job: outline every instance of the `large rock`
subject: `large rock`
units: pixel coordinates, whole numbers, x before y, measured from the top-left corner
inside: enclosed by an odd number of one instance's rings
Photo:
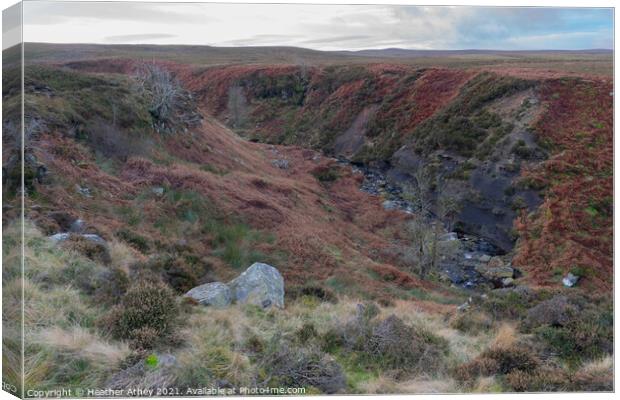
[[[228,283],[232,292],[233,298],[237,303],[247,303],[257,305],[265,308],[273,306],[280,308],[284,308],[284,281],[282,276],[277,269],[267,264],[261,263],[253,263],[248,269],[235,279]]]
[[[220,308],[228,306],[232,301],[232,293],[230,289],[226,284],[219,282],[212,282],[193,288],[183,296],[191,298],[203,305],[212,306]]]

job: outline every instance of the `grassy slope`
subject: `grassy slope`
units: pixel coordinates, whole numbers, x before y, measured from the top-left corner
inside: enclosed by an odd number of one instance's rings
[[[543,100],[547,105],[547,110],[535,127],[538,139],[552,150],[552,156],[538,168],[524,173],[524,179],[546,188],[544,203],[536,213],[521,218],[517,225],[521,238],[521,244],[518,251],[517,262],[528,270],[541,283],[555,283],[568,270],[586,278],[589,284],[606,289],[613,287],[613,154],[612,85],[607,82],[564,79],[545,81],[541,91]]]
[[[307,294],[287,302],[287,309],[264,311],[255,307],[234,305],[224,311],[181,303],[177,318],[170,321],[175,339],[146,351],[132,349],[128,343],[110,336],[103,324],[110,312],[108,301],[96,297],[98,287],[110,285],[100,278],[110,267],[94,262],[71,250],[53,245],[32,224],[27,223],[25,232],[27,265],[24,289],[27,300],[25,327],[26,349],[26,389],[48,390],[61,386],[67,388],[104,388],[112,376],[127,367],[169,353],[178,361],[173,367],[155,366],[134,377],[132,386],[147,387],[157,382],[165,387],[209,387],[225,380],[234,386],[254,386],[257,381],[272,386],[303,386],[311,393],[321,393],[322,378],[330,379],[326,368],[335,363],[344,375],[344,385],[339,387],[347,393],[398,393],[578,390],[609,390],[613,377],[613,364],[596,339],[609,346],[609,330],[596,333],[599,327],[589,326],[588,335],[540,339],[564,328],[544,326],[532,336],[525,327],[526,309],[554,293],[539,294],[532,300],[491,295],[486,302],[476,303],[465,313],[455,312],[453,306],[397,300],[391,305],[377,309],[377,315],[357,319],[359,299],[343,296],[322,298]],[[413,357],[400,357],[395,365],[388,346],[384,355],[378,355],[341,340],[395,316],[413,330],[411,338],[394,336],[393,340],[412,340],[411,346],[427,345],[424,364],[417,366],[418,353]],[[19,229],[16,223],[4,229],[4,301],[9,322],[18,305],[21,291]],[[123,243],[111,241],[111,253],[113,265],[124,265],[134,256]],[[307,371],[303,355],[315,357],[310,365],[316,387],[292,373]],[[6,360],[14,356],[8,334],[3,341]],[[585,343],[595,347],[591,356],[577,353]],[[556,343],[559,339],[564,356],[549,355]],[[17,363],[5,365],[5,377],[9,377]],[[17,328],[4,321],[4,331]],[[488,366],[477,371],[483,359]],[[287,358],[286,353],[296,355],[293,359]],[[502,368],[494,371],[496,361]]]
[[[121,238],[133,243],[142,258],[159,252],[176,252],[180,240],[187,241],[182,254],[191,264],[206,263],[220,279],[230,278],[252,262],[261,259],[278,265],[291,284],[313,281],[324,281],[375,297],[389,297],[382,289],[389,285],[406,297],[410,288],[421,285],[416,278],[398,269],[390,249],[402,239],[392,234],[403,221],[403,217],[383,211],[379,200],[357,190],[360,178],[326,158],[316,158],[316,153],[298,148],[276,148],[244,141],[214,120],[208,119],[198,128],[175,136],[160,136],[149,132],[148,114],[139,99],[134,99],[123,76],[58,72],[54,79],[47,79],[54,69],[34,67],[26,72],[32,87],[46,83],[53,95],[32,90],[26,95],[30,99],[26,114],[49,122],[47,131],[31,142],[32,151],[50,170],[49,184],[41,185],[27,201],[28,216],[51,235],[60,229],[48,216],[50,211],[63,211],[85,220],[106,239]],[[318,181],[313,172],[335,170],[338,182],[326,183]],[[287,158],[291,166],[287,171],[273,167],[271,160]],[[85,197],[76,192],[76,185],[88,188],[93,197]],[[152,187],[163,187],[166,193],[160,197],[151,192]],[[375,281],[376,273],[392,277],[393,281]],[[109,121],[115,114],[118,123],[101,125],[100,120]],[[96,84],[98,96],[88,97]],[[124,108],[131,102],[135,108]]]

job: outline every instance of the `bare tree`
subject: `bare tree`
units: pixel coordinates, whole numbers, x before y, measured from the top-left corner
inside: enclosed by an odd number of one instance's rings
[[[459,198],[449,190],[447,184],[444,182],[438,182],[436,192],[436,213],[438,218],[443,221],[447,230],[452,232],[456,220],[461,210],[461,203]]]
[[[443,222],[446,228],[450,231],[460,210],[459,200],[449,194],[446,183],[439,178],[429,167],[418,168],[414,175],[414,183],[406,188],[407,198],[413,205],[417,212],[407,226],[407,230],[409,237],[410,245],[405,252],[405,262],[424,279],[430,272],[437,269],[440,259],[451,255],[459,244],[444,243],[439,240],[444,230]]]
[[[442,232],[441,225],[436,221],[431,221],[420,215],[416,215],[408,223],[406,228],[410,244],[405,250],[404,260],[414,272],[418,273],[421,278],[426,278],[430,272],[436,269],[440,257],[439,238]]]
[[[429,168],[424,167],[422,168],[418,168],[413,175],[413,183],[405,185],[403,188],[404,190],[403,197],[412,204],[414,209],[424,216],[426,216],[432,213],[433,205],[433,190],[435,185],[434,181],[434,177]]]

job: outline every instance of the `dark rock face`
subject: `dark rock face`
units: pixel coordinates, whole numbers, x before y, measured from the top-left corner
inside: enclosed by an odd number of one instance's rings
[[[535,190],[520,188],[517,184],[520,174],[515,162],[502,160],[481,162],[469,166],[470,161],[458,156],[451,156],[443,152],[437,152],[427,156],[418,155],[411,149],[403,148],[395,154],[391,168],[386,173],[388,181],[396,185],[408,185],[415,184],[414,174],[417,170],[431,166],[437,171],[438,180],[444,182],[445,191],[442,195],[454,199],[458,204],[460,210],[454,222],[454,226],[457,231],[486,238],[494,245],[506,253],[513,248],[515,239],[511,232],[518,210],[524,207],[531,211],[540,205],[542,200]],[[463,169],[466,164],[470,169],[466,175],[457,179],[453,178],[456,173]],[[435,205],[432,209],[437,210]]]
[[[444,192],[439,195],[457,201],[459,212],[453,222],[455,231],[485,238],[505,252],[509,252],[514,246],[515,239],[512,233],[513,223],[521,209],[534,210],[543,202],[537,191],[520,182],[521,172],[524,167],[534,167],[545,159],[545,151],[538,146],[529,128],[540,110],[535,94],[531,89],[512,96],[501,98],[487,105],[483,110],[490,112],[500,118],[506,131],[495,143],[479,147],[486,151],[472,156],[465,156],[454,150],[436,150],[425,153],[416,150],[415,143],[401,147],[392,157],[386,175],[389,182],[403,186],[416,185],[416,173],[424,168],[431,171]],[[436,203],[438,194],[432,193]],[[438,211],[435,204],[432,211]]]

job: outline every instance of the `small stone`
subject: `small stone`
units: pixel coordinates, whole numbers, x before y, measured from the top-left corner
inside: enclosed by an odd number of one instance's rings
[[[479,260],[482,262],[487,262],[487,263],[491,260],[491,256],[486,254],[484,254],[480,256]]]
[[[496,256],[492,257],[491,257],[488,262],[488,267],[491,268],[499,268],[504,267],[504,263],[502,259],[500,257]]]
[[[52,242],[57,243],[64,241],[68,239],[70,235],[69,233],[57,233],[48,237]]]
[[[82,187],[82,186],[76,184],[75,186],[77,192],[85,197],[92,197],[90,189],[86,187]]]
[[[568,273],[562,280],[562,282],[565,287],[572,287],[576,285],[579,280],[579,277],[571,273]]]
[[[505,287],[509,287],[514,286],[514,279],[512,278],[503,278],[501,281],[502,286]]]
[[[151,190],[153,191],[151,192],[157,196],[163,196],[164,192],[164,188],[162,187],[153,187]]]
[[[289,168],[289,161],[285,159],[276,159],[271,161],[272,165],[280,169],[284,169],[285,170]]]
[[[440,236],[439,240],[442,241],[453,241],[458,240],[458,236],[456,232],[450,232]]]
[[[82,237],[91,241],[96,242],[101,244],[105,244],[106,242],[105,240],[98,235],[94,234],[83,234]]]
[[[398,208],[398,204],[394,201],[390,200],[387,200],[383,202],[382,205],[385,210],[394,210]]]

